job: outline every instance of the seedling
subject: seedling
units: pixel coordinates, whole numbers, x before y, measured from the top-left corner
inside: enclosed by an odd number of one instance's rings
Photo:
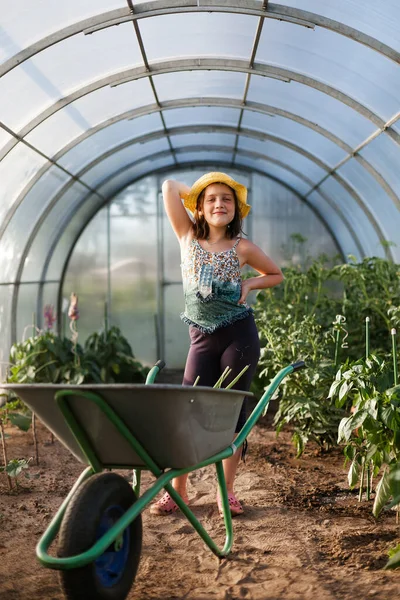
[[[37,478],[40,476],[37,474],[33,475],[28,472],[29,467],[29,463],[34,459],[32,457],[28,459],[13,459],[8,462],[6,466],[0,467],[0,472],[5,472],[9,478],[14,479],[16,486],[17,494],[19,491],[19,478],[21,477],[22,473],[26,479]]]

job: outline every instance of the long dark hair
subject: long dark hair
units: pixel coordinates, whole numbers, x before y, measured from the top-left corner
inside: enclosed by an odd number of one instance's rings
[[[195,239],[207,239],[209,236],[209,227],[207,222],[204,217],[204,214],[199,215],[199,211],[202,211],[203,207],[205,193],[206,187],[199,195],[197,199],[196,208],[194,215],[195,220],[192,225]],[[233,220],[227,225],[226,236],[229,239],[235,239],[242,231],[242,218],[240,212],[239,204],[235,190],[229,186],[228,186],[232,191],[234,196],[235,206],[235,214]]]

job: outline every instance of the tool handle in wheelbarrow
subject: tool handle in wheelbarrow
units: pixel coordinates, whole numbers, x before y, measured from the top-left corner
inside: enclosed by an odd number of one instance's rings
[[[287,375],[295,371],[305,368],[305,364],[304,361],[298,361],[280,370],[272,380],[254,409],[236,438],[235,439],[234,444],[235,448],[239,448],[243,443],[258,420],[266,411],[271,398],[282,381]]]
[[[155,380],[157,375],[165,366],[165,362],[162,360],[158,360],[154,366],[152,367],[147,375],[146,382],[144,383],[149,384],[153,384]]]

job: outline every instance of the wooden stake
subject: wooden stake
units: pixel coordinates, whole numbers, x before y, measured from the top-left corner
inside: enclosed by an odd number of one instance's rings
[[[3,457],[5,468],[7,467],[8,463],[7,453],[6,448],[5,437],[3,423],[2,419],[0,417],[0,429],[2,441]],[[6,473],[8,481],[9,490],[11,491],[12,489],[12,484],[10,476]]]
[[[38,444],[36,428],[36,419],[34,411],[32,414],[32,425],[33,439],[35,455],[35,464],[39,466],[39,459]]]

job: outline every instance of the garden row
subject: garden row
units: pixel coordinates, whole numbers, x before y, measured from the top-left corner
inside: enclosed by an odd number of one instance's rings
[[[359,501],[365,496],[368,501],[374,494],[373,513],[376,518],[383,509],[400,504],[400,387],[398,383],[396,330],[400,324],[400,266],[379,258],[367,258],[359,263],[351,259],[349,263],[329,267],[327,259],[321,258],[303,270],[293,267],[285,269],[285,280],[278,289],[261,291],[257,296],[255,311],[263,349],[254,391],[262,390],[281,366],[302,359],[308,367],[284,381],[278,390],[279,406],[274,422],[278,434],[289,422],[293,430],[293,441],[299,457],[309,441],[316,442],[324,451],[338,444],[343,446],[345,462],[349,464],[348,482],[351,489],[359,485]],[[393,551],[387,567],[392,568],[400,566],[400,543]]]

